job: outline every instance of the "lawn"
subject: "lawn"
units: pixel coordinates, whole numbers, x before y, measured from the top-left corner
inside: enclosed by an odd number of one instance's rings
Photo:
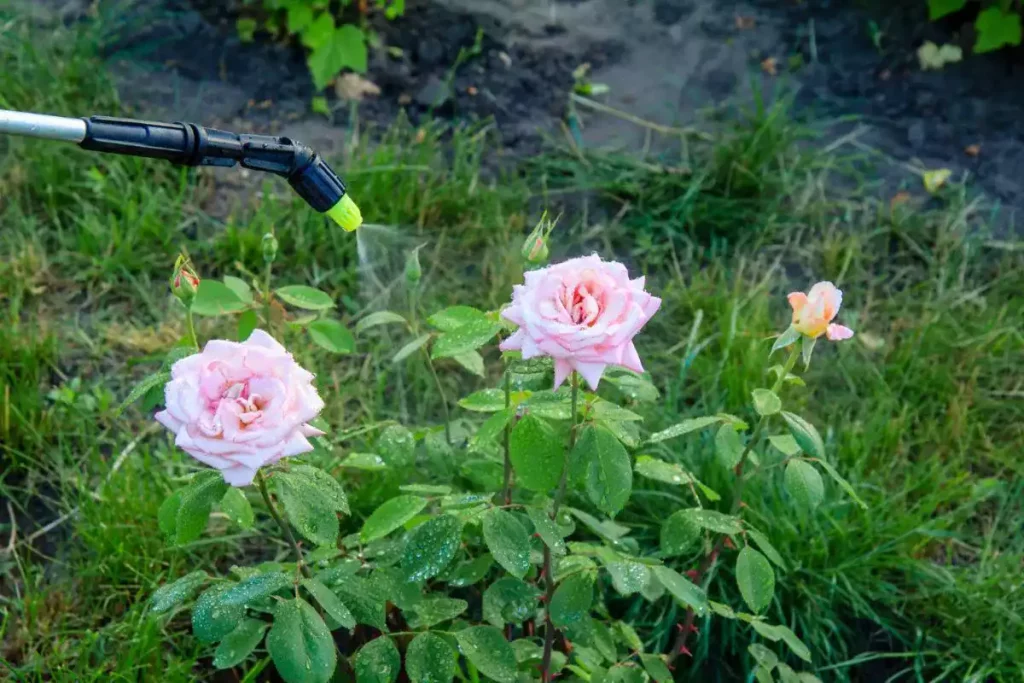
[[[180,548],[167,544],[156,519],[161,503],[198,465],[178,449],[141,404],[118,416],[116,408],[138,379],[158,369],[164,351],[186,333],[166,285],[177,253],[188,253],[204,278],[257,278],[263,266],[261,237],[272,228],[280,243],[274,281],[310,284],[331,294],[350,329],[369,312],[402,307],[402,251],[422,244],[424,310],[457,303],[496,311],[523,277],[519,246],[544,209],[562,216],[553,237],[555,258],[595,251],[643,274],[664,305],[636,341],[660,398],[639,408],[650,433],[699,414],[747,414],[750,391],[763,384],[771,338],[789,323],[785,294],[832,279],[845,293],[843,321],[859,333],[850,343],[819,345],[802,391],[786,399],[820,428],[830,460],[868,506],[863,509],[831,482],[816,514],[805,513],[769,478],[746,489],[744,515],[768,533],[786,563],[766,616],[796,632],[813,653],[812,671],[822,680],[1021,680],[1024,657],[1024,393],[1024,255],[1020,243],[989,236],[990,207],[956,184],[900,202],[878,197],[867,160],[818,151],[806,128],[781,103],[736,114],[736,126],[711,138],[688,138],[686,159],[645,159],[556,146],[530,163],[495,162],[497,147],[485,128],[402,126],[364,133],[337,162],[369,225],[356,236],[338,230],[272,183],[248,203],[224,195],[213,175],[142,160],[102,157],[40,141],[0,140],[0,554],[0,677],[19,681],[264,680],[271,668],[262,654],[224,675],[211,667],[212,648],[193,637],[187,614],[152,615],[148,599],[158,587],[198,567],[225,572],[234,564],[284,558],[289,549],[213,516],[211,533]],[[318,462],[372,450],[380,429],[396,421],[421,431],[440,425],[447,405],[457,437],[482,419],[456,405],[457,398],[501,382],[499,352],[487,347],[485,379],[445,362],[439,391],[426,364],[390,360],[407,339],[384,329],[358,334],[356,352],[340,358],[309,344],[303,333],[282,324],[282,338],[304,366],[315,370],[331,434]],[[118,97],[87,35],[68,31],[45,40],[14,21],[0,35],[0,107],[72,115],[119,111]],[[754,633],[739,620],[700,618],[691,658],[676,659],[676,680],[748,681]],[[656,546],[662,521],[686,503],[679,488],[637,478],[631,503],[617,519],[642,544]],[[635,597],[610,599],[606,609],[635,626],[648,652],[669,652],[684,609]],[[372,509],[396,493],[404,475],[342,470],[352,509],[341,533],[355,532]],[[650,454],[683,464],[713,489],[728,490],[727,474],[715,463],[713,438],[698,436],[656,444]],[[474,481],[480,474],[455,457],[441,463],[421,449],[420,482]],[[742,602],[727,564],[709,588],[710,599],[739,608]],[[203,317],[199,336],[235,338],[234,320]],[[697,566],[695,557],[671,560],[681,572]]]

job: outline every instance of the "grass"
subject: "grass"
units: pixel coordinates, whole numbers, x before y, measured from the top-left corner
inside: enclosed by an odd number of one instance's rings
[[[833,489],[815,516],[796,513],[772,476],[748,488],[748,512],[789,562],[768,616],[790,625],[810,645],[823,680],[1019,680],[1024,653],[1022,409],[1019,365],[1024,353],[1024,256],[1013,244],[988,242],[978,206],[955,187],[929,206],[895,205],[837,191],[860,182],[851,159],[817,154],[783,105],[757,109],[712,144],[693,142],[686,160],[640,159],[576,150],[539,159],[526,175],[485,173],[480,160],[496,151],[485,130],[397,127],[360,136],[341,166],[371,225],[353,240],[270,185],[261,201],[216,217],[201,209],[218,199],[212,178],[149,162],[92,156],[48,143],[0,140],[0,529],[0,549],[14,536],[13,552],[0,551],[0,671],[14,680],[212,680],[209,649],[197,643],[181,616],[166,623],[147,615],[145,601],[157,586],[195,565],[225,568],[242,559],[269,559],[283,553],[253,533],[215,532],[184,548],[167,548],[156,526],[156,509],[192,465],[141,412],[116,419],[116,402],[183,331],[164,287],[176,252],[187,249],[206,276],[259,272],[262,234],[273,227],[281,243],[276,281],[312,283],[334,294],[351,320],[370,310],[408,306],[398,291],[403,250],[424,243],[426,310],[439,301],[498,307],[519,278],[518,245],[542,201],[568,212],[556,234],[565,253],[594,248],[629,261],[664,299],[663,309],[640,338],[641,351],[664,400],[648,412],[648,429],[717,410],[741,413],[751,389],[761,385],[768,338],[786,321],[785,292],[831,278],[847,292],[843,320],[860,333],[852,343],[819,346],[804,390],[790,390],[786,397],[822,428],[830,457],[870,506],[863,511]],[[318,369],[328,420],[345,450],[369,449],[374,426],[398,419],[413,425],[437,424],[441,400],[425,367],[388,360],[403,341],[384,332],[361,340],[359,353],[337,362],[291,338],[302,363]],[[71,114],[117,110],[117,95],[97,65],[89,39],[72,33],[41,41],[16,22],[0,36],[0,107]],[[750,631],[721,619],[701,626],[693,660],[676,672],[684,680],[745,680]],[[646,483],[623,518],[638,538],[655,542],[661,521],[686,501],[666,487]],[[681,616],[675,608],[620,599],[609,607],[641,626],[649,647],[666,650]],[[712,486],[725,484],[706,438],[670,441],[657,455],[683,461]],[[360,474],[347,481],[358,518],[398,484],[384,476]],[[452,399],[484,384],[446,367],[444,390]],[[714,599],[738,604],[728,566],[712,588]],[[440,476],[458,477],[458,461],[443,454],[432,461]],[[206,320],[200,335],[231,334],[230,325]],[[494,382],[497,357],[487,354]]]

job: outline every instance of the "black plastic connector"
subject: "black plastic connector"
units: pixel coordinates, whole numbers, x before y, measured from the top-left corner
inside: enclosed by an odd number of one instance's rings
[[[248,169],[272,173],[286,178],[295,191],[317,212],[327,212],[346,194],[345,184],[323,159],[310,148],[290,138],[234,133],[182,122],[164,123],[109,117],[95,116],[86,119],[86,136],[79,146],[89,150],[133,156],[163,159],[179,165],[229,167],[239,164]]]

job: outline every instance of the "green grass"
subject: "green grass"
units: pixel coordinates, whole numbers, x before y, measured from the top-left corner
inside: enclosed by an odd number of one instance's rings
[[[203,178],[158,163],[94,156],[45,142],[0,139],[0,520],[9,502],[17,521],[15,553],[0,552],[0,669],[15,680],[212,680],[208,649],[193,639],[186,619],[159,620],[147,615],[145,601],[156,587],[196,565],[226,570],[232,563],[284,554],[255,534],[221,529],[184,548],[168,548],[157,529],[156,509],[193,465],[140,411],[118,419],[112,410],[134,381],[155,367],[159,352],[184,333],[164,284],[179,248],[189,251],[204,276],[259,272],[262,234],[273,227],[281,243],[275,281],[312,283],[334,294],[350,320],[369,310],[407,307],[399,292],[403,249],[424,243],[426,310],[443,301],[497,308],[521,276],[518,247],[546,194],[550,209],[567,211],[556,234],[563,254],[593,248],[630,262],[664,299],[663,309],[637,341],[664,401],[646,412],[652,430],[690,416],[723,410],[741,414],[751,389],[761,385],[769,338],[788,321],[784,293],[830,278],[847,292],[843,318],[860,336],[843,345],[819,344],[805,390],[789,389],[786,397],[822,429],[830,457],[871,507],[863,511],[834,489],[814,517],[796,512],[771,476],[747,489],[748,513],[789,561],[768,616],[790,625],[810,645],[822,680],[1020,680],[1024,649],[1022,404],[1019,366],[1024,354],[1024,255],[1012,245],[988,241],[979,208],[953,187],[934,211],[894,207],[836,189],[857,186],[854,160],[816,154],[784,106],[757,110],[714,143],[691,141],[684,161],[555,151],[521,175],[484,173],[480,159],[497,151],[484,130],[402,127],[361,136],[350,157],[339,161],[371,226],[356,238],[336,230],[273,184],[259,205],[239,206],[225,219],[201,211],[210,191]],[[366,450],[377,425],[398,419],[412,425],[438,424],[441,403],[427,370],[416,363],[393,367],[389,358],[403,342],[386,330],[361,340],[358,354],[336,361],[288,336],[302,363],[315,368],[339,449]],[[117,110],[117,96],[95,61],[89,40],[71,34],[44,41],[17,24],[0,36],[0,107],[68,114]],[[721,619],[701,626],[693,661],[676,672],[682,680],[745,680],[750,630]],[[640,539],[656,541],[660,522],[687,501],[668,488],[647,483],[622,518]],[[675,607],[620,600],[609,606],[640,625],[650,648],[667,649],[681,616]],[[707,439],[696,437],[667,443],[657,454],[685,462],[713,487],[726,485]],[[383,475],[348,476],[357,519],[398,484]],[[441,379],[451,400],[485,384],[446,366]],[[722,566],[712,597],[737,605],[729,566]],[[458,477],[458,459],[433,453],[437,477]],[[205,320],[200,335],[232,334],[230,324]],[[357,271],[361,256],[378,258],[374,281]],[[16,529],[0,525],[0,549]],[[498,356],[486,355],[495,380]],[[456,420],[475,419],[455,408]]]

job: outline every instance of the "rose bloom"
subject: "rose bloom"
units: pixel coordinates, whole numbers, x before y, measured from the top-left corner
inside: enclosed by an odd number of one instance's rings
[[[176,435],[175,444],[198,460],[221,471],[226,482],[234,487],[251,484],[259,468],[283,458],[309,452],[314,448],[307,438],[324,434],[307,423],[318,415],[324,405],[313,384],[314,375],[299,366],[285,348],[264,331],[256,329],[244,343],[212,339],[201,352],[178,361],[172,366],[170,382],[165,387],[166,408],[154,417]]]
[[[788,294],[788,300],[793,310],[792,325],[800,333],[812,338],[817,338],[824,334],[828,340],[838,341],[851,338],[854,334],[853,330],[841,325],[831,323],[837,315],[842,304],[842,292],[831,282],[825,281],[814,284],[808,293],[796,292]]]
[[[562,384],[571,371],[578,371],[594,390],[608,365],[621,366],[639,373],[644,370],[632,339],[660,307],[661,301],[644,290],[644,277],[630,280],[625,266],[619,263],[602,261],[597,255],[590,255],[525,273],[525,284],[514,286],[512,304],[502,311],[503,317],[521,327],[500,345],[502,350],[521,350],[524,359],[547,355],[555,361],[555,389]]]

